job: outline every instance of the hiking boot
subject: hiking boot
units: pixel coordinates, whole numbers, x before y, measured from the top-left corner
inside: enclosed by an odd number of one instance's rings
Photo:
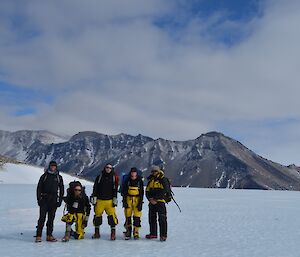
[[[131,228],[132,227],[128,228],[124,234],[125,238],[125,240],[130,240],[131,238],[132,231]]]
[[[47,242],[57,242],[57,239],[55,238],[51,235],[52,236],[47,236],[46,239]]]
[[[112,241],[116,240],[116,230],[115,229],[111,229],[111,236],[110,238]]]
[[[126,240],[132,239],[131,238],[131,232],[132,231],[128,230],[124,233],[125,239]]]
[[[165,236],[161,236],[160,238],[160,242],[161,241],[163,242],[167,240],[167,237]]]
[[[68,242],[70,238],[68,236],[64,236],[62,239],[62,242]]]
[[[155,235],[147,234],[145,238],[148,239],[157,239],[157,235]]]
[[[140,239],[139,238],[139,228],[135,227],[134,228],[133,233],[135,241],[136,240]]]
[[[40,236],[36,236],[35,242],[38,243],[42,242],[42,238]]]
[[[93,236],[92,235],[92,239],[99,239],[100,237],[100,229],[99,228],[95,228],[95,232]]]

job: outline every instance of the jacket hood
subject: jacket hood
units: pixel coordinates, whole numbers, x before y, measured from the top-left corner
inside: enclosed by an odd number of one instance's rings
[[[148,178],[148,180],[152,179],[153,178],[161,179],[165,176],[163,171],[161,170],[160,170],[156,173],[158,174],[153,175],[152,173]]]
[[[48,168],[46,171],[46,173],[53,175],[55,175],[59,174],[59,171],[57,170],[53,172],[54,171],[52,171]]]

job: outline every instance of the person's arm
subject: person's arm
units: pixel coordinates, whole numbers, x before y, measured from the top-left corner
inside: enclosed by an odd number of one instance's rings
[[[85,197],[86,211],[86,216],[88,217],[90,214],[91,208],[91,204],[90,204],[88,196]]]
[[[144,180],[140,179],[139,184],[139,201],[137,207],[139,211],[142,211],[143,202],[144,192],[144,186],[143,181]]]
[[[122,195],[124,199],[127,195],[128,195],[128,178],[126,178],[127,181],[123,182],[125,181],[122,181],[122,186],[123,184],[122,189]]]
[[[142,178],[140,181],[140,185],[139,192],[140,190],[139,194],[140,196],[140,200],[142,203],[144,196],[144,184]]]
[[[94,183],[93,188],[92,197],[93,197],[97,196],[98,192],[98,184],[99,176],[97,176]]]
[[[150,193],[150,188],[149,184],[150,186],[150,181],[149,181],[146,188],[146,198],[150,201],[151,196]]]
[[[40,178],[38,183],[36,192],[37,202],[39,202],[41,200],[42,196],[42,186],[44,178],[45,175],[43,174]]]
[[[116,174],[115,176],[115,186],[114,184],[115,188],[115,189],[113,193],[114,197],[117,198],[118,189],[119,183],[119,178]]]
[[[59,186],[59,196],[58,203],[58,207],[60,207],[62,203],[64,194],[64,185],[63,178],[60,174],[59,176],[60,181]]]
[[[128,181],[122,181],[123,186],[122,187],[122,192],[123,200],[122,198],[123,208],[128,208],[127,200],[128,190]],[[126,180],[128,179],[127,177]]]

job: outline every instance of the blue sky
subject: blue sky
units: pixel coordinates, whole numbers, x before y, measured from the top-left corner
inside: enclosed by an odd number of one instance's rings
[[[57,133],[71,134],[84,130],[93,130],[109,134],[125,133],[136,134],[140,133],[151,136],[182,140],[193,138],[212,130],[217,130],[239,140],[262,155],[282,163],[300,163],[297,156],[300,124],[298,76],[300,38],[296,34],[300,20],[300,3],[295,0],[281,2],[273,0],[218,1],[214,0],[204,1],[164,0],[143,1],[137,0],[85,1],[27,1],[5,0],[0,3],[0,91],[0,129],[14,130],[21,129],[47,129]]]
[[[191,21],[196,19],[207,20],[212,19],[212,17],[219,16],[206,29],[201,36],[206,36],[218,43],[224,44],[228,46],[232,46],[239,43],[248,36],[249,31],[241,29],[237,30],[234,28],[224,30],[223,21],[235,23],[246,23],[254,19],[263,15],[263,11],[262,7],[264,2],[263,0],[247,0],[243,1],[235,0],[224,1],[220,0],[198,1],[191,0],[191,1],[180,1],[176,1],[176,10],[168,15],[159,18],[154,22],[162,28],[169,30],[171,34],[186,28]]]

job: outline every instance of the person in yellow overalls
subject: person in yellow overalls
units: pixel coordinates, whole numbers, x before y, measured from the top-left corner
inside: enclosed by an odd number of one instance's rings
[[[100,227],[102,224],[102,216],[104,211],[106,212],[108,220],[108,224],[110,225],[111,229],[111,235],[110,239],[115,241],[116,237],[116,226],[118,223],[115,207],[117,206],[118,200],[117,202],[118,184],[119,178],[115,173],[112,165],[108,163],[104,168],[100,175],[97,176],[94,185],[93,189],[93,193],[91,196],[91,202],[94,206],[95,215],[94,220],[95,232],[92,238],[95,239],[100,239]]]
[[[89,199],[85,193],[84,188],[79,181],[75,181],[70,183],[67,191],[67,195],[64,199],[65,203],[66,203],[67,213],[63,216],[61,220],[66,223],[66,230],[65,235],[62,240],[64,242],[68,242],[70,238],[72,230],[72,224],[75,223],[75,232],[73,235],[75,239],[83,239],[85,234],[84,230],[87,225],[91,208],[89,201]]]
[[[133,230],[133,236],[135,240],[139,239],[139,230],[141,226],[142,207],[143,203],[144,190],[144,186],[142,178],[138,174],[138,170],[135,168],[131,168],[129,175],[127,179],[123,184],[122,192],[123,200],[123,204],[126,221],[125,222],[125,226],[126,230],[125,235],[125,240],[129,240],[132,235]],[[132,217],[133,218],[133,225],[132,223]],[[132,230],[132,225],[134,226]]]

